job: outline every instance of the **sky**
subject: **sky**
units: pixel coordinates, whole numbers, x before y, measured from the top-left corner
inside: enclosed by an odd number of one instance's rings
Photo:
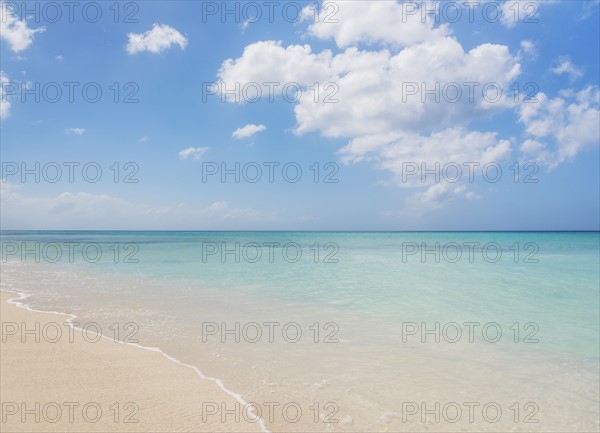
[[[1,8],[1,229],[146,230],[599,230],[600,206],[599,1],[552,1],[406,2],[373,0],[337,2],[223,2],[219,1],[39,2],[3,1]]]

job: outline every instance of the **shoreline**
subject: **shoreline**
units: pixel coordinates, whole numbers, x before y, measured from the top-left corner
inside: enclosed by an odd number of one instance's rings
[[[266,433],[270,433],[265,424],[264,420],[255,414],[253,408],[244,400],[240,394],[226,388],[222,380],[205,375],[197,366],[187,364],[168,354],[158,347],[148,347],[137,343],[133,343],[115,340],[101,333],[94,332],[86,329],[86,335],[91,334],[95,334],[98,338],[98,342],[105,343],[110,342],[119,343],[119,346],[114,346],[118,351],[128,346],[154,353],[159,353],[162,357],[152,361],[153,364],[160,363],[164,363],[164,358],[169,361],[168,365],[177,366],[178,371],[182,367],[187,367],[181,371],[193,370],[195,378],[200,379],[199,384],[204,386],[199,386],[199,391],[204,391],[215,397],[215,390],[207,390],[207,381],[213,388],[216,384],[218,391],[233,400],[234,404],[238,403],[247,409],[246,413],[242,419],[246,419],[246,422],[237,423],[229,422],[226,424],[222,422],[212,423],[203,422],[206,431],[212,431],[225,429],[227,431],[247,431],[254,430]],[[83,331],[83,329],[73,324],[77,316],[71,313],[52,311],[38,310],[28,305],[23,301],[34,295],[15,289],[6,289],[2,288],[0,291],[1,301],[3,312],[3,327],[5,322],[4,318],[8,316],[24,316],[17,313],[20,311],[26,311],[32,313],[32,317],[18,318],[12,322],[19,322],[25,325],[27,329],[32,329],[35,325],[27,327],[26,323],[30,322],[34,315],[39,316],[43,315],[49,319],[51,315],[64,316],[68,318],[64,324],[69,326],[73,330],[78,330]],[[7,388],[3,385],[2,393],[3,413],[8,407],[12,411],[17,410],[6,402],[4,396],[15,391]],[[26,369],[30,371],[35,371],[39,365],[39,358],[29,360],[29,364]],[[141,430],[136,429],[127,431],[158,431],[150,426],[141,426],[140,423],[132,421],[130,425],[143,427]],[[70,346],[76,348],[75,352],[85,351],[81,344],[87,344],[82,341],[74,341]],[[31,431],[32,423],[21,423],[25,431]],[[199,405],[195,415],[189,414],[185,414],[189,417],[194,418],[200,418],[200,412]],[[43,346],[44,344],[36,343],[16,343],[16,345],[24,346],[31,345]],[[73,431],[81,431],[81,425],[77,425],[70,421]],[[2,344],[4,349],[8,349],[11,343],[4,341],[5,336],[3,331],[3,337]],[[226,398],[212,398],[212,401],[226,404]],[[123,431],[123,424],[113,424],[115,431]],[[99,424],[91,423],[86,424],[93,427],[86,431],[98,431],[95,427]],[[2,424],[6,424],[10,414],[3,414]],[[179,420],[174,420],[175,424],[171,424],[168,431],[178,427],[177,422]],[[10,350],[2,350],[2,358],[8,358],[11,356],[5,353]],[[141,352],[137,351],[132,357],[141,358]],[[68,383],[67,381],[66,386],[78,387],[77,383]],[[7,304],[15,308],[15,312],[10,312],[10,309],[6,308]],[[4,377],[7,369],[5,365],[1,372]],[[28,396],[29,402],[33,397],[34,401],[38,396]],[[140,366],[133,365],[129,367],[134,370]],[[36,325],[45,321],[41,319],[36,321]],[[182,408],[175,407],[170,409],[177,411]],[[182,431],[189,431],[189,427],[180,429]],[[94,393],[96,389],[89,389],[90,394]],[[193,431],[198,431],[196,423]],[[90,346],[96,347],[100,345],[94,344]],[[102,348],[108,350],[108,345]],[[53,422],[49,425],[59,425]],[[29,420],[28,415],[24,419]],[[43,432],[48,430],[42,428]],[[6,384],[6,379],[2,381]],[[30,406],[26,406],[28,411]],[[253,420],[248,423],[248,419]],[[39,425],[38,421],[34,425]],[[254,429],[248,429],[253,426]]]

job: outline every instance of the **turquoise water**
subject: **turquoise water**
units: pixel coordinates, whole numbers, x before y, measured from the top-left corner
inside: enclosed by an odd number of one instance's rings
[[[318,306],[329,306],[384,320],[481,319],[545,321],[548,327],[542,331],[552,337],[552,345],[570,350],[584,349],[581,354],[598,355],[597,335],[600,276],[599,234],[594,232],[556,233],[407,233],[253,232],[2,232],[3,260],[18,260],[34,264],[36,257],[43,264],[84,269],[91,272],[157,280],[186,279],[241,296],[251,295]],[[23,242],[27,242],[31,251],[34,244],[45,245],[56,242],[61,247],[64,256],[56,263],[49,263],[48,259],[54,259],[53,251],[22,256]],[[73,248],[73,263],[68,263],[68,242],[82,244]],[[223,242],[232,252],[239,243],[239,253],[222,256]],[[19,252],[7,251],[8,243],[18,244]],[[81,249],[86,243],[93,245],[85,258]],[[98,244],[102,249],[102,258],[94,263]],[[434,253],[436,242],[440,245],[438,258]],[[481,246],[489,246],[488,254],[484,256]],[[277,244],[288,247],[286,256]],[[257,244],[263,256],[257,260]],[[463,256],[457,260],[457,244]],[[216,244],[220,250],[215,253],[212,248]],[[303,256],[296,261],[299,250]]]
[[[350,427],[376,431],[395,425],[398,403],[409,392],[420,395],[423,385],[435,395],[454,395],[455,391],[475,399],[483,387],[496,392],[488,398],[533,399],[546,404],[546,422],[535,426],[542,429],[562,425],[552,415],[554,406],[561,408],[563,424],[597,428],[600,297],[600,236],[598,232],[481,232],[447,233],[351,232],[30,232],[2,232],[2,288],[23,290],[34,295],[29,301],[37,307],[63,310],[101,322],[136,320],[140,325],[141,344],[154,345],[225,380],[231,388],[254,399],[264,395],[292,396],[298,400],[327,398],[344,403],[343,417]],[[201,335],[205,323],[261,323],[267,321],[299,323],[305,338],[297,345],[280,342],[274,344],[222,341],[216,335],[203,342]],[[565,383],[548,389],[543,378],[565,374]],[[399,368],[410,368],[421,373],[414,379],[396,377]],[[422,328],[434,329],[438,322],[438,343],[433,333],[422,335]],[[75,243],[71,261],[66,254],[68,242]],[[467,323],[477,323],[470,343]],[[454,368],[458,375],[450,377],[439,369]],[[405,391],[392,391],[389,385],[397,381]],[[459,375],[472,375],[472,389]],[[319,331],[319,344],[313,342],[315,322]],[[488,335],[481,334],[484,324],[493,324]],[[461,338],[454,343],[456,326],[460,324]],[[61,246],[63,255],[56,261],[56,244]],[[493,430],[494,425],[477,426],[474,430]],[[336,344],[321,344],[328,335]],[[303,366],[290,370],[292,360]],[[491,382],[500,371],[499,384]],[[502,335],[493,342],[498,328]],[[87,256],[81,251],[88,244]]]

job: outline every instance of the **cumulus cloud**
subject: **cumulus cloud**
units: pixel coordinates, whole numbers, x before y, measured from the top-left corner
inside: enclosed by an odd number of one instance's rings
[[[183,50],[187,46],[188,40],[177,30],[167,25],[154,23],[151,30],[139,34],[133,33],[128,33],[128,42],[126,49],[129,54],[133,54],[145,51],[153,53],[159,53],[170,48],[173,44],[177,45]]]
[[[239,58],[225,60],[218,71],[219,83],[229,86],[226,89],[235,89],[239,87],[238,95],[228,91],[227,100],[231,102],[238,102],[243,100],[242,90],[243,86],[249,83],[256,83],[262,86],[261,90],[263,95],[269,94],[269,88],[265,85],[265,81],[275,81],[279,83],[279,92],[275,93],[281,96],[281,87],[287,83],[313,84],[315,79],[321,81],[331,78],[331,68],[332,54],[330,50],[326,50],[319,54],[313,54],[310,45],[291,45],[284,48],[281,41],[259,41],[245,47],[243,53]],[[241,83],[237,87],[236,83]]]
[[[226,60],[217,74],[225,89],[234,89],[237,82],[241,90],[248,83],[278,82],[282,84],[294,82],[302,86],[305,94],[294,108],[297,121],[296,133],[318,131],[329,137],[354,137],[394,131],[398,129],[420,130],[434,124],[444,126],[459,123],[463,124],[479,116],[488,115],[490,111],[506,108],[511,102],[507,92],[496,102],[493,90],[484,96],[483,88],[492,82],[505,89],[520,72],[520,65],[505,45],[484,44],[465,52],[456,39],[449,37],[442,37],[406,48],[393,55],[389,50],[369,51],[351,47],[334,56],[329,50],[314,54],[309,45],[283,47],[279,41],[262,41],[247,46],[240,58]],[[450,97],[440,97],[447,83],[457,83],[462,96],[454,101],[454,89],[447,90]],[[429,97],[430,104],[421,102],[426,90],[438,88],[439,104]],[[306,90],[319,82],[320,103],[314,103],[314,91]],[[464,83],[475,83],[472,93]],[[263,95],[268,94],[268,87],[264,86]],[[416,94],[409,94],[416,87]],[[243,100],[241,93],[236,100]]]
[[[259,132],[266,130],[266,126],[261,124],[260,125],[252,124],[249,124],[237,129],[232,133],[232,137],[238,139],[247,138],[252,136]]]
[[[436,163],[477,161],[483,164],[509,157],[511,150],[510,143],[497,137],[496,132],[469,131],[467,127],[472,121],[515,106],[508,92],[498,99],[494,90],[488,93],[482,91],[488,83],[506,89],[520,73],[519,57],[510,53],[507,46],[495,44],[483,44],[466,51],[455,37],[449,35],[448,29],[418,20],[410,24],[419,29],[418,33],[402,34],[387,17],[400,14],[400,4],[395,2],[342,2],[340,8],[339,23],[320,26],[319,22],[308,27],[312,35],[326,39],[333,39],[341,49],[336,55],[329,49],[314,53],[310,45],[284,45],[279,41],[261,41],[246,46],[239,58],[225,60],[217,73],[221,88],[234,89],[236,84],[263,83],[263,96],[269,93],[267,82],[298,83],[302,96],[293,107],[297,123],[293,131],[297,134],[316,132],[326,137],[349,139],[348,144],[338,151],[345,164],[370,161],[378,167],[391,173],[392,179],[401,186],[428,188],[433,186],[413,182],[401,183],[403,161]],[[464,199],[475,197],[469,190],[449,189]],[[359,23],[377,18],[382,20],[377,25],[351,26],[345,23]],[[384,47],[364,49],[354,45],[359,43],[380,44]],[[445,202],[447,195],[434,194],[435,188],[427,197]],[[241,93],[235,97],[225,95],[230,103],[243,100]],[[318,82],[319,99],[315,102],[315,86]],[[445,86],[450,83],[458,84],[448,91]],[[426,95],[433,88],[435,95]]]
[[[13,52],[18,53],[28,48],[32,43],[36,33],[44,32],[46,28],[42,27],[34,29],[30,28],[25,20],[19,20],[10,7],[3,0],[0,4],[0,36],[9,44],[10,48]]]
[[[189,158],[190,157],[191,157],[195,160],[200,160],[203,156],[209,149],[209,147],[188,147],[188,148],[181,150],[178,154],[180,159],[184,160]]]
[[[9,81],[9,77],[4,71],[0,71],[0,119],[4,119],[8,116],[10,111],[11,103],[8,99],[4,94],[4,87]]]
[[[420,204],[435,211],[458,199],[472,200],[479,197],[459,182],[480,177],[484,166],[490,163],[497,163],[507,159],[512,152],[511,143],[507,140],[498,139],[497,133],[470,131],[465,128],[449,128],[426,136],[416,133],[396,133],[354,138],[338,152],[345,164],[363,161],[369,161],[392,175],[393,184],[400,187],[421,190],[408,199],[408,205]]]
[[[333,39],[339,48],[344,48],[359,43],[382,43],[402,47],[437,38],[449,34],[449,28],[445,25],[434,28],[435,17],[429,14],[421,14],[421,8],[425,7],[425,2],[368,1],[346,1],[344,2],[326,2],[336,4],[336,10],[324,11],[319,16],[317,22],[310,25],[307,31],[313,36],[323,39]],[[312,13],[305,9],[305,18]]]
[[[582,70],[574,65],[571,61],[569,57],[565,56],[557,59],[556,66],[552,67],[551,70],[554,74],[559,75],[567,75],[572,83],[584,75]]]
[[[519,110],[519,121],[526,127],[526,133],[529,137],[522,144],[520,149],[524,156],[534,159],[540,164],[552,169],[564,162],[572,159],[582,151],[598,147],[600,143],[600,93],[597,86],[588,86],[579,92],[562,92],[560,96],[552,99],[542,92],[537,96],[539,103],[523,104]]]
[[[70,134],[79,135],[83,135],[86,131],[86,129],[84,128],[66,128],[65,131],[67,134],[72,135]]]
[[[493,132],[484,133],[456,127],[438,131],[429,135],[401,132],[381,135],[360,137],[353,139],[338,152],[341,156],[344,163],[353,163],[367,160],[376,162],[380,168],[387,170],[397,175],[399,184],[406,186],[414,186],[419,183],[423,183],[420,176],[403,179],[408,164],[416,164],[420,167],[424,164],[429,167],[454,163],[475,162],[484,165],[491,162],[503,160],[510,155],[511,145],[509,141],[498,139],[497,133]],[[434,181],[434,177],[427,177],[428,181]]]

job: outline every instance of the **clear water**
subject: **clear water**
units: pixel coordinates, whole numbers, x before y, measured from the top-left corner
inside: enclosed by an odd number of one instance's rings
[[[110,324],[136,322],[139,344],[157,346],[181,360],[200,367],[207,375],[223,378],[226,386],[254,402],[296,403],[304,410],[299,422],[292,422],[276,412],[268,428],[282,431],[597,431],[600,328],[600,235],[596,232],[542,233],[487,233],[197,232],[30,232],[2,232],[2,287],[32,293],[28,301],[35,308],[73,312],[85,321],[97,321],[107,334]],[[465,414],[455,423],[448,414],[437,421],[434,416],[408,415],[412,402],[433,407],[439,403],[496,402],[504,411],[500,420],[493,423],[476,411],[472,423]],[[69,261],[67,242],[78,242]],[[64,255],[53,264],[57,244]],[[525,415],[532,412],[537,423],[524,422]],[[267,321],[273,325],[273,342],[269,341]],[[239,322],[239,332],[222,333],[223,328],[234,329]],[[21,256],[24,247],[33,252],[39,246],[39,252]],[[226,247],[231,252],[223,257],[219,252]],[[103,256],[95,261],[98,246]],[[263,335],[257,340],[256,327]]]

